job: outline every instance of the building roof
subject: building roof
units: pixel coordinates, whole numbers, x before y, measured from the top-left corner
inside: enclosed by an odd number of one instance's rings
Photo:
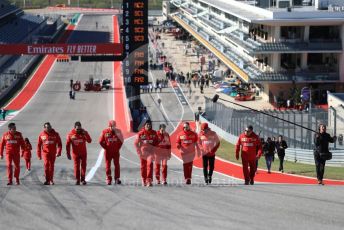
[[[278,8],[274,7],[268,8],[262,8],[245,3],[245,1],[229,0],[198,0],[201,2],[242,19],[251,23],[265,23],[270,24],[287,23],[303,23],[340,24],[344,23],[344,11],[340,11],[320,10],[316,9],[315,6],[304,6],[292,7],[290,12],[285,8]]]

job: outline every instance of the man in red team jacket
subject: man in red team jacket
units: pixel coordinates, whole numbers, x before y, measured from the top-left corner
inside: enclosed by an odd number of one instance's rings
[[[248,127],[244,130],[246,131],[240,135],[236,145],[236,159],[239,160],[239,153],[241,148],[241,156],[243,168],[243,172],[245,180],[245,185],[251,184],[252,186],[254,183],[254,178],[256,170],[256,160],[259,159],[262,154],[262,149],[261,142],[259,136],[254,133],[253,131],[253,127],[251,126],[246,126]]]
[[[66,146],[67,156],[69,160],[71,159],[70,148],[71,145],[72,147],[72,155],[74,162],[74,172],[76,179],[76,185],[80,185],[80,181],[83,185],[87,184],[85,180],[86,173],[87,159],[87,155],[86,142],[91,144],[91,138],[87,131],[82,128],[81,124],[78,120],[75,124],[74,127],[67,136],[67,141]],[[80,165],[81,167],[81,174],[80,171]]]
[[[44,129],[40,134],[38,138],[37,151],[37,155],[39,160],[41,160],[43,156],[44,166],[45,175],[46,181],[45,179],[44,185],[54,185],[54,166],[56,158],[57,157],[61,156],[62,144],[61,139],[59,133],[58,133],[54,130],[49,122],[44,123]]]
[[[19,179],[20,169],[20,149],[24,150],[24,140],[21,133],[17,131],[16,132],[16,127],[15,123],[10,123],[8,126],[8,131],[4,133],[1,140],[0,151],[0,158],[3,159],[4,148],[6,148],[6,157],[7,171],[8,181],[7,185],[12,185],[13,176],[12,161],[14,164],[14,176],[16,180],[16,184],[19,185],[20,183]]]
[[[198,142],[200,150],[201,150],[203,163],[203,170],[205,182],[207,184],[211,184],[212,182],[212,177],[214,169],[215,159],[215,154],[220,145],[220,141],[216,133],[213,131],[208,127],[208,123],[202,123],[201,126],[201,130],[198,137]],[[209,172],[208,169],[208,165],[209,167]]]
[[[157,131],[158,139],[159,141],[158,148],[155,152],[155,176],[158,184],[160,184],[160,166],[162,166],[162,181],[164,185],[167,185],[167,162],[171,157],[171,143],[169,134],[166,131],[166,126],[165,124],[161,124],[159,128],[159,131]]]
[[[197,134],[190,129],[190,126],[188,122],[183,123],[183,131],[182,131],[178,134],[176,144],[177,142],[177,147],[180,151],[183,162],[183,164],[184,176],[186,184],[191,184],[192,173],[193,161],[195,157],[196,153],[200,152],[199,151],[197,143],[198,142],[198,138]]]
[[[156,148],[159,142],[157,134],[152,128],[152,123],[148,120],[146,123],[144,128],[139,132],[135,141],[135,146],[138,154],[140,158],[141,167],[141,171],[142,185],[145,186],[152,186],[153,172],[153,161]]]
[[[103,130],[101,135],[99,139],[99,143],[102,147],[104,150],[105,161],[106,171],[106,180],[108,185],[111,185],[112,181],[111,170],[111,163],[112,159],[114,161],[115,171],[114,176],[115,184],[121,184],[120,175],[120,165],[119,161],[120,157],[120,152],[119,152],[123,143],[123,136],[121,130],[117,129],[116,127],[116,123],[114,120],[110,120],[112,121],[109,121],[108,128]]]

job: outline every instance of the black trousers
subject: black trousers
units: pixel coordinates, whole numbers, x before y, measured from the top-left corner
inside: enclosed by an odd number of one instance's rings
[[[214,169],[215,157],[216,156],[210,156],[212,157],[206,156],[204,156],[202,157],[203,161],[203,170],[204,176],[205,178],[212,177]],[[209,166],[209,170],[208,172],[208,168]]]
[[[314,153],[315,164],[316,166],[317,179],[322,181],[323,179],[324,174],[325,170],[325,166],[326,160],[322,159],[319,154],[320,153]]]
[[[280,161],[279,170],[280,171],[284,170],[283,166],[284,162],[284,159],[285,155],[278,155],[279,161]]]

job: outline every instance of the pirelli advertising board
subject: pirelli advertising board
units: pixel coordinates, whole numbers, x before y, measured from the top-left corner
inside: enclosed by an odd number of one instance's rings
[[[126,85],[138,86],[141,85],[148,85],[148,16],[148,0],[123,0],[123,30],[122,34],[123,38],[124,53],[123,68],[123,74]]]

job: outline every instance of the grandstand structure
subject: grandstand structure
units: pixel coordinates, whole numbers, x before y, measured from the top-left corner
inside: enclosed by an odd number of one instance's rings
[[[0,0],[0,44],[11,44],[26,43],[30,44],[45,43],[51,43],[58,34],[64,27],[64,24],[59,15],[37,15],[24,13],[24,11],[6,0]],[[19,56],[7,55],[0,55],[0,98],[4,97],[16,84],[20,79],[20,78],[28,75],[28,70],[42,57],[38,56],[24,55]]]
[[[213,53],[225,64],[244,82],[256,84],[262,93],[263,99],[273,102],[276,97],[287,99],[290,93],[290,88],[300,88],[311,85],[315,92],[316,100],[324,101],[323,95],[328,91],[342,91],[344,86],[344,60],[343,55],[344,13],[344,2],[334,0],[310,2],[291,0],[286,1],[278,0],[274,1],[216,0],[172,0],[163,2],[163,15],[176,22]],[[343,6],[331,4],[332,1],[336,4],[342,4]]]

